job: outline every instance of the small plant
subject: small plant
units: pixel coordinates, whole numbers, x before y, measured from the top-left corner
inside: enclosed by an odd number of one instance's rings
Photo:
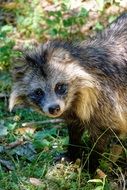
[[[13,29],[12,26],[8,25],[4,25],[6,26],[2,26],[0,32],[0,67],[1,71],[4,67],[8,68],[10,64],[11,59],[14,55],[14,51],[12,50],[15,44],[15,42],[10,38],[9,37],[9,33],[12,32]]]
[[[102,24],[99,22],[97,22],[94,28],[96,31],[100,31],[104,28]]]
[[[43,10],[41,6],[40,5],[40,1],[38,0],[34,0],[30,2],[29,1],[21,0],[17,0],[18,4],[20,8],[18,8],[15,10],[13,10],[15,14],[16,18],[15,23],[16,21],[16,28],[19,33],[26,38],[36,39],[39,40],[39,39],[43,40],[44,37],[43,33],[43,29],[42,25],[43,21]]]
[[[88,16],[88,11],[84,8],[83,7],[77,12],[72,11],[69,9],[67,4],[63,3],[60,6],[59,10],[55,11],[46,11],[45,13],[45,17],[43,18],[45,23],[46,28],[45,29],[45,34],[46,32],[48,36],[49,35],[53,38],[59,37],[57,38],[69,38],[76,37],[77,32],[78,33],[79,37],[77,38],[82,37],[81,31],[81,27],[85,24],[87,16]]]
[[[103,179],[92,179],[87,182],[90,183],[95,183],[96,184],[96,188],[95,186],[94,190],[110,190],[110,187],[107,180],[107,176],[105,175],[101,178]]]

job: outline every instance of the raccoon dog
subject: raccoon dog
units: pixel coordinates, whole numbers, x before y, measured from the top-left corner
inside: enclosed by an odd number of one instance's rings
[[[13,78],[14,82],[10,99],[10,109],[11,111],[16,104],[25,104],[50,117],[61,117],[65,119],[68,125],[69,138],[68,155],[71,160],[74,160],[79,157],[81,158],[84,144],[83,139],[83,135],[86,130],[88,130],[92,142],[96,144],[96,151],[102,153],[112,132],[122,138],[127,137],[127,13],[121,16],[103,31],[91,39],[89,39],[80,43],[66,42],[56,40],[48,42],[30,51],[24,52],[22,58],[17,62],[17,66],[13,70]],[[93,161],[91,165],[95,165]]]

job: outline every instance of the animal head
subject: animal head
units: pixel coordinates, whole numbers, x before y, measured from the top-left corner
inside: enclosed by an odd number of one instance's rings
[[[57,117],[61,115],[72,106],[75,101],[78,91],[83,88],[94,88],[94,80],[92,76],[87,72],[85,70],[79,63],[72,54],[69,50],[74,48],[71,43],[66,43],[60,42],[54,41],[56,42],[49,42],[36,48],[30,51],[30,50],[23,53],[22,57],[16,64],[17,66],[13,68],[12,74],[13,78],[13,85],[12,92],[10,98],[9,108],[11,111],[15,105],[22,104],[26,104],[40,112],[51,117]]]

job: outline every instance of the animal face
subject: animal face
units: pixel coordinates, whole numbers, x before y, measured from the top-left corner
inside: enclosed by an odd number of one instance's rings
[[[68,101],[68,96],[70,92],[71,89],[70,84],[69,84],[67,79],[62,78],[62,74],[60,78],[60,72],[52,68],[52,71],[51,69],[47,67],[48,72],[46,72],[46,77],[42,76],[41,73],[37,75],[38,74],[34,74],[32,78],[29,81],[27,86],[29,86],[28,90],[27,91],[27,101],[31,106],[36,108],[38,111],[51,117],[57,117],[61,115],[65,110],[65,108],[67,108]],[[59,74],[59,78],[58,76]]]
[[[59,47],[55,48],[52,44],[48,44],[28,52],[25,55],[20,61],[21,65],[14,68],[13,72],[14,84],[10,98],[10,111],[17,104],[26,104],[32,107],[43,114],[47,115],[51,117],[57,117],[63,114],[67,110],[71,107],[75,99],[80,88],[87,87],[93,87],[93,79],[78,63],[69,53],[66,49]]]

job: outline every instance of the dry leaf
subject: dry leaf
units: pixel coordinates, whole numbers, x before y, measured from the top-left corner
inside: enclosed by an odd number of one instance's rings
[[[39,179],[35,178],[30,178],[30,183],[35,186],[41,186],[42,184],[42,183]]]
[[[97,177],[101,179],[105,178],[106,176],[106,175],[101,169],[97,169],[96,171],[97,173]]]
[[[12,10],[20,7],[21,9],[21,4],[14,2],[9,2],[7,3],[2,3],[0,6],[1,7],[5,9],[7,9]]]
[[[16,131],[15,132],[19,134],[23,135],[27,133],[31,134],[35,134],[34,133],[36,129],[36,127],[23,127],[16,129]]]

